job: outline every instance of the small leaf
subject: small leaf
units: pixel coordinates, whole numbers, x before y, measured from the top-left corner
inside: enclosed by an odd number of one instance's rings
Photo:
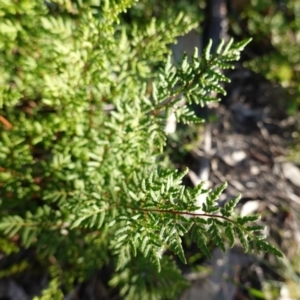
[[[136,194],[129,190],[128,189],[128,194],[133,200],[138,201],[139,201],[139,199]]]
[[[137,249],[135,243],[133,239],[130,239],[129,242],[131,249],[133,253],[133,256],[136,257],[137,253]]]
[[[226,250],[225,245],[222,238],[221,238],[220,234],[220,230],[218,226],[218,225],[215,224],[214,219],[212,223],[212,224],[209,229],[209,230],[212,234],[212,239],[215,241],[216,245],[220,247],[223,252],[227,251]]]
[[[160,259],[157,253],[153,253],[152,259],[153,258],[154,264],[156,267],[159,274],[161,271],[161,266]]]
[[[111,227],[115,225],[116,224],[116,220],[112,220],[108,225],[108,227]]]
[[[138,179],[137,174],[136,172],[133,172],[133,179],[135,186],[139,187],[140,184]]]
[[[224,45],[224,39],[222,39],[217,48],[216,52],[217,54],[221,54],[222,49]]]
[[[256,225],[252,226],[247,226],[246,229],[248,231],[254,232],[257,231],[261,231],[265,230],[266,227],[262,225]]]
[[[247,242],[245,233],[238,227],[235,227],[235,229],[237,233],[239,239],[244,249],[245,254],[247,251],[248,253],[248,242]]]
[[[234,40],[232,39],[234,38],[231,38],[225,47],[225,49],[224,49],[222,54],[225,55],[227,54],[232,45]]]
[[[22,240],[24,244],[24,246],[28,248],[31,244],[37,233],[35,228],[29,227],[25,227],[22,233]]]
[[[209,258],[211,258],[211,254],[207,246],[207,239],[203,232],[205,232],[205,229],[201,227],[194,225],[193,229],[192,227],[191,237],[197,244],[197,245],[203,253],[203,254]]]
[[[146,248],[147,244],[148,246],[149,237],[147,236],[146,235],[143,239],[141,246],[141,251],[144,252]]]
[[[278,257],[283,258],[284,256],[282,252],[273,246],[268,243],[268,242],[262,240],[258,240],[256,244],[259,250],[265,250],[263,251],[271,253]]]
[[[121,242],[128,238],[128,234],[126,234],[128,233],[124,234],[120,236],[119,235],[116,239],[116,242],[120,243]]]
[[[150,189],[150,195],[152,199],[154,202],[158,202],[158,198],[152,189],[151,191]]]
[[[234,244],[235,240],[233,227],[231,223],[227,223],[226,226],[225,233],[229,241],[229,244],[231,248],[235,245]]]
[[[218,200],[223,191],[225,190],[227,186],[227,182],[225,182],[222,184],[213,191],[209,193],[209,194],[206,199],[206,203],[209,208],[214,202]]]
[[[212,39],[209,39],[209,41],[205,49],[204,50],[204,59],[207,61],[211,60],[210,59],[210,53],[212,45]]]
[[[223,215],[228,217],[231,216],[232,213],[234,208],[235,208],[237,204],[240,200],[241,198],[241,194],[238,195],[232,199],[227,203],[226,204],[223,211],[225,213],[222,213]]]
[[[181,240],[178,234],[175,234],[175,238],[172,239],[170,244],[173,251],[177,254],[181,261],[185,264],[187,263],[185,256],[184,251],[182,247]]]
[[[257,220],[260,220],[261,216],[259,215],[251,215],[249,216],[241,217],[237,218],[237,220],[238,224],[243,225],[247,223],[259,221]]]
[[[99,213],[98,222],[96,227],[99,229],[100,229],[103,224],[103,223],[105,219],[105,215],[106,215],[104,211],[103,211]]]

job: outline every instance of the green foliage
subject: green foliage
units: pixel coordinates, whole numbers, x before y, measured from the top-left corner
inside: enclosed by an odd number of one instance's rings
[[[122,269],[123,270],[110,280],[110,285],[114,287],[123,286],[120,292],[121,296],[125,296],[129,299],[174,299],[178,297],[184,288],[189,286],[182,276],[175,263],[166,257],[161,260],[161,271],[158,278],[156,266],[149,263],[148,259],[143,258],[143,256],[139,255],[132,261]]]
[[[267,79],[280,84],[287,90],[289,95],[286,105],[288,111],[294,114],[298,110],[300,102],[300,86],[299,88],[300,72],[298,65],[300,58],[299,50],[300,42],[300,19],[299,10],[300,0],[295,0],[279,1],[265,0],[261,1],[251,0],[251,5],[243,10],[241,17],[241,25],[243,21],[247,28],[247,34],[250,34],[256,42],[263,50],[263,54],[256,57],[245,65],[256,72],[263,74]],[[237,33],[244,29],[234,26],[232,27],[238,29]]]
[[[0,215],[0,230],[8,240],[13,239],[24,247],[34,247],[42,259],[53,257],[63,272],[62,276],[53,276],[53,280],[40,299],[60,299],[59,286],[73,280],[87,278],[95,269],[113,261],[116,271],[110,283],[120,289],[120,294],[127,299],[159,299],[174,298],[186,284],[168,252],[176,254],[182,261],[186,262],[182,241],[182,237],[189,234],[206,256],[211,256],[207,245],[211,240],[225,252],[227,242],[232,248],[237,236],[245,250],[267,251],[281,257],[282,253],[270,245],[260,233],[263,227],[251,224],[259,219],[255,216],[235,218],[233,211],[240,197],[232,199],[222,209],[218,203],[219,197],[226,187],[225,183],[212,191],[205,191],[202,184],[192,189],[183,186],[182,180],[186,173],[167,169],[160,163],[166,139],[165,124],[170,113],[175,112],[177,120],[187,123],[200,121],[190,109],[189,104],[195,103],[203,106],[208,102],[217,100],[211,93],[226,93],[219,83],[229,80],[220,71],[232,67],[249,40],[238,43],[221,44],[215,54],[211,54],[209,44],[200,59],[196,50],[190,63],[184,56],[178,67],[173,66],[170,56],[164,67],[160,68],[169,53],[168,46],[177,36],[190,30],[196,24],[180,13],[170,21],[150,20],[141,31],[134,23],[120,24],[119,13],[133,5],[135,1],[61,1],[43,4],[39,1],[22,1],[22,6],[12,1],[0,1],[1,13],[0,47],[2,99],[0,146],[0,192],[2,200]],[[198,196],[207,193],[207,198],[201,208],[196,205]]]
[[[33,300],[61,300],[65,297],[59,288],[59,284],[57,280],[56,279],[52,279],[47,289],[43,290],[42,295],[39,297],[34,297]]]
[[[196,49],[189,64],[187,55],[184,56],[180,65],[176,69],[171,62],[171,58],[168,59],[165,69],[160,75],[160,81],[158,86],[153,88],[153,113],[158,114],[162,109],[168,111],[174,108],[177,121],[182,121],[183,123],[198,122],[203,120],[197,118],[192,110],[190,110],[188,104],[195,103],[202,106],[211,101],[217,101],[218,99],[211,96],[211,93],[216,93],[225,94],[225,91],[219,83],[229,81],[227,77],[221,74],[220,70],[225,69],[232,68],[230,62],[238,60],[241,52],[250,39],[233,45],[233,39],[225,46],[222,42],[218,48],[216,54],[210,54],[212,44],[211,40],[204,52],[200,60],[198,57],[198,51]],[[182,95],[186,98],[186,104],[182,104]]]

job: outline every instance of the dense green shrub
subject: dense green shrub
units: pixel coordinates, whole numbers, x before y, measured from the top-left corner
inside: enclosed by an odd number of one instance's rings
[[[300,55],[299,49],[300,45],[300,0],[277,1],[269,0],[250,0],[248,5],[244,5],[243,10],[238,17],[231,20],[230,27],[235,34],[242,36],[246,34],[252,36],[255,41],[255,47],[253,51],[254,56],[247,62],[246,66],[263,75],[268,79],[281,85],[286,89],[289,95],[288,99],[285,99],[285,105],[288,112],[293,114],[299,110],[300,102],[300,87],[299,83],[300,77],[300,71],[299,67]]]
[[[226,243],[233,247],[237,236],[245,250],[267,251],[279,256],[283,254],[267,243],[261,232],[264,226],[251,224],[258,220],[259,216],[233,217],[233,211],[239,199],[239,195],[220,208],[217,201],[225,187],[225,183],[212,191],[206,191],[201,184],[193,189],[184,187],[181,182],[185,172],[180,173],[166,165],[163,152],[166,139],[165,129],[166,119],[174,111],[177,121],[187,123],[200,121],[190,109],[189,103],[203,104],[218,100],[211,96],[211,92],[225,93],[220,83],[228,80],[219,70],[233,67],[231,63],[239,59],[240,52],[248,42],[221,44],[215,54],[210,54],[210,44],[199,59],[197,50],[189,63],[186,56],[176,69],[172,64],[167,45],[174,42],[175,37],[188,31],[196,25],[182,14],[166,19],[152,19],[140,29],[133,22],[119,23],[119,14],[134,4],[134,0],[106,1],[61,1],[46,2],[26,0],[17,2],[1,1],[0,43],[1,79],[0,192],[1,196],[0,229],[2,240],[1,251],[7,254],[24,247],[33,247],[38,257],[48,265],[53,280],[43,299],[61,298],[62,294],[57,288],[86,278],[96,269],[112,262],[116,270],[110,284],[119,288],[121,294],[128,299],[159,299],[174,298],[186,285],[171,255],[164,255],[166,251],[176,254],[185,263],[185,257],[181,242],[183,235],[190,235],[205,255],[211,256],[207,245],[212,239],[224,252]],[[207,195],[203,204],[197,202],[199,195]]]

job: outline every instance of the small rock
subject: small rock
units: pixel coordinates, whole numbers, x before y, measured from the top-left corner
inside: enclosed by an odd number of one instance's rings
[[[242,217],[253,214],[254,213],[258,210],[259,204],[260,206],[261,201],[257,200],[252,200],[254,201],[247,201],[243,206],[241,210],[241,215]]]
[[[292,163],[288,162],[282,164],[282,170],[285,177],[289,180],[296,186],[300,187],[300,172],[299,168]]]

